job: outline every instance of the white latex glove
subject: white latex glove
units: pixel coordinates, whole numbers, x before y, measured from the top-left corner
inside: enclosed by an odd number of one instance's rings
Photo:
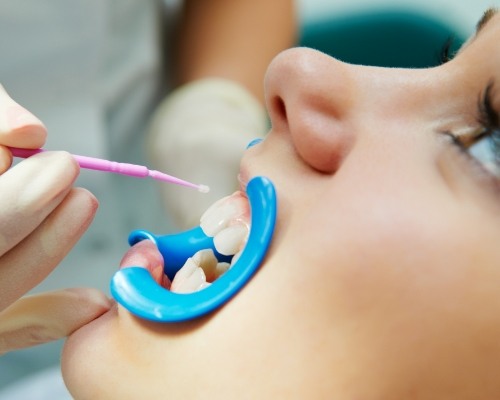
[[[7,352],[45,343],[66,337],[76,330],[102,314],[110,308],[111,302],[100,291],[90,288],[71,288],[22,297],[0,313],[0,355]]]
[[[111,304],[104,294],[92,289],[69,289],[19,299],[39,283],[55,268],[84,232],[92,220],[97,208],[97,201],[88,191],[71,187],[79,172],[78,165],[67,152],[49,152],[31,157],[11,168],[12,156],[6,146],[33,148],[42,147],[46,137],[46,129],[39,120],[12,100],[0,85],[0,354],[10,351],[61,338],[66,336],[106,311]]]
[[[207,185],[211,188],[208,194],[199,193],[192,189],[168,184],[161,184],[161,193],[164,205],[178,228],[187,229],[198,225],[200,216],[215,201],[234,192],[238,187],[238,179],[239,163],[248,143],[254,139],[263,137],[267,130],[267,115],[263,106],[244,88],[228,80],[213,78],[196,81],[185,85],[176,90],[161,103],[152,120],[149,138],[149,151],[152,162],[156,169],[194,183]]]

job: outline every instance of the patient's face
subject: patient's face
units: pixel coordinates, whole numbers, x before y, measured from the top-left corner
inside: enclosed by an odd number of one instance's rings
[[[159,324],[139,320],[119,306],[71,336],[62,355],[65,380],[76,398],[212,398],[385,398],[500,398],[500,183],[495,174],[494,160],[480,155],[476,160],[449,138],[456,134],[466,147],[477,140],[486,143],[490,132],[499,130],[500,85],[500,17],[495,15],[453,60],[439,67],[423,70],[389,69],[348,65],[311,50],[295,49],[280,54],[269,67],[265,82],[272,129],[265,141],[249,149],[242,162],[241,181],[257,175],[268,176],[276,185],[279,204],[278,223],[269,255],[256,275],[233,300],[214,313],[199,320],[176,324]],[[129,254],[125,261],[155,267],[160,261],[153,248],[145,244]]]

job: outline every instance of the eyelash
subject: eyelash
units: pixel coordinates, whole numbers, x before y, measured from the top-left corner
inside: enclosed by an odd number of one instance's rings
[[[446,63],[452,60],[453,57],[452,52],[452,46],[454,41],[454,37],[450,36],[443,45],[439,54],[439,62],[441,65]]]
[[[468,159],[476,164],[480,164],[484,167],[483,163],[472,155],[470,151],[471,147],[483,140],[488,140],[489,149],[493,152],[493,163],[496,170],[500,172],[500,115],[493,105],[493,97],[494,82],[490,81],[483,92],[479,97],[477,105],[478,113],[478,121],[480,128],[472,139],[472,143],[465,143],[457,136],[451,133],[448,133],[454,143]],[[498,178],[498,172],[494,173]]]

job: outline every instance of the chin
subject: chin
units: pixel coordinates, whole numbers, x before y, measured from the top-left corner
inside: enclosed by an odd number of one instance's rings
[[[73,398],[78,399],[89,399],[110,398],[100,392],[103,387],[112,387],[112,376],[110,367],[116,363],[109,357],[113,355],[111,344],[112,344],[112,326],[116,323],[117,317],[117,307],[113,306],[109,311],[72,333],[65,342],[62,352],[61,363],[61,369],[64,381]]]

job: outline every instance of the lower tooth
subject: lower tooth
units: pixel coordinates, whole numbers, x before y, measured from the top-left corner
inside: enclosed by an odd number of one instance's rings
[[[206,277],[204,271],[192,260],[194,259],[189,258],[184,265],[176,274],[172,282],[170,290],[177,293],[189,293],[197,291],[201,289],[204,284],[206,284]]]
[[[208,286],[227,271],[234,263],[241,253],[241,251],[235,255],[230,263],[218,261],[214,253],[211,249],[206,249],[197,252],[192,258],[188,258],[184,265],[176,274],[170,286],[170,291],[177,293],[190,293],[198,291]]]
[[[217,278],[224,274],[230,267],[230,264],[226,262],[220,262],[222,263],[218,263],[216,267],[216,272]]]
[[[237,261],[240,257],[243,251],[244,250],[241,250],[233,256],[231,260],[230,267],[232,267]]]
[[[193,257],[193,261],[204,271],[206,277],[206,281],[211,282],[217,278],[218,276],[216,272],[217,265],[218,261],[214,253],[211,249],[206,249],[197,252]]]

